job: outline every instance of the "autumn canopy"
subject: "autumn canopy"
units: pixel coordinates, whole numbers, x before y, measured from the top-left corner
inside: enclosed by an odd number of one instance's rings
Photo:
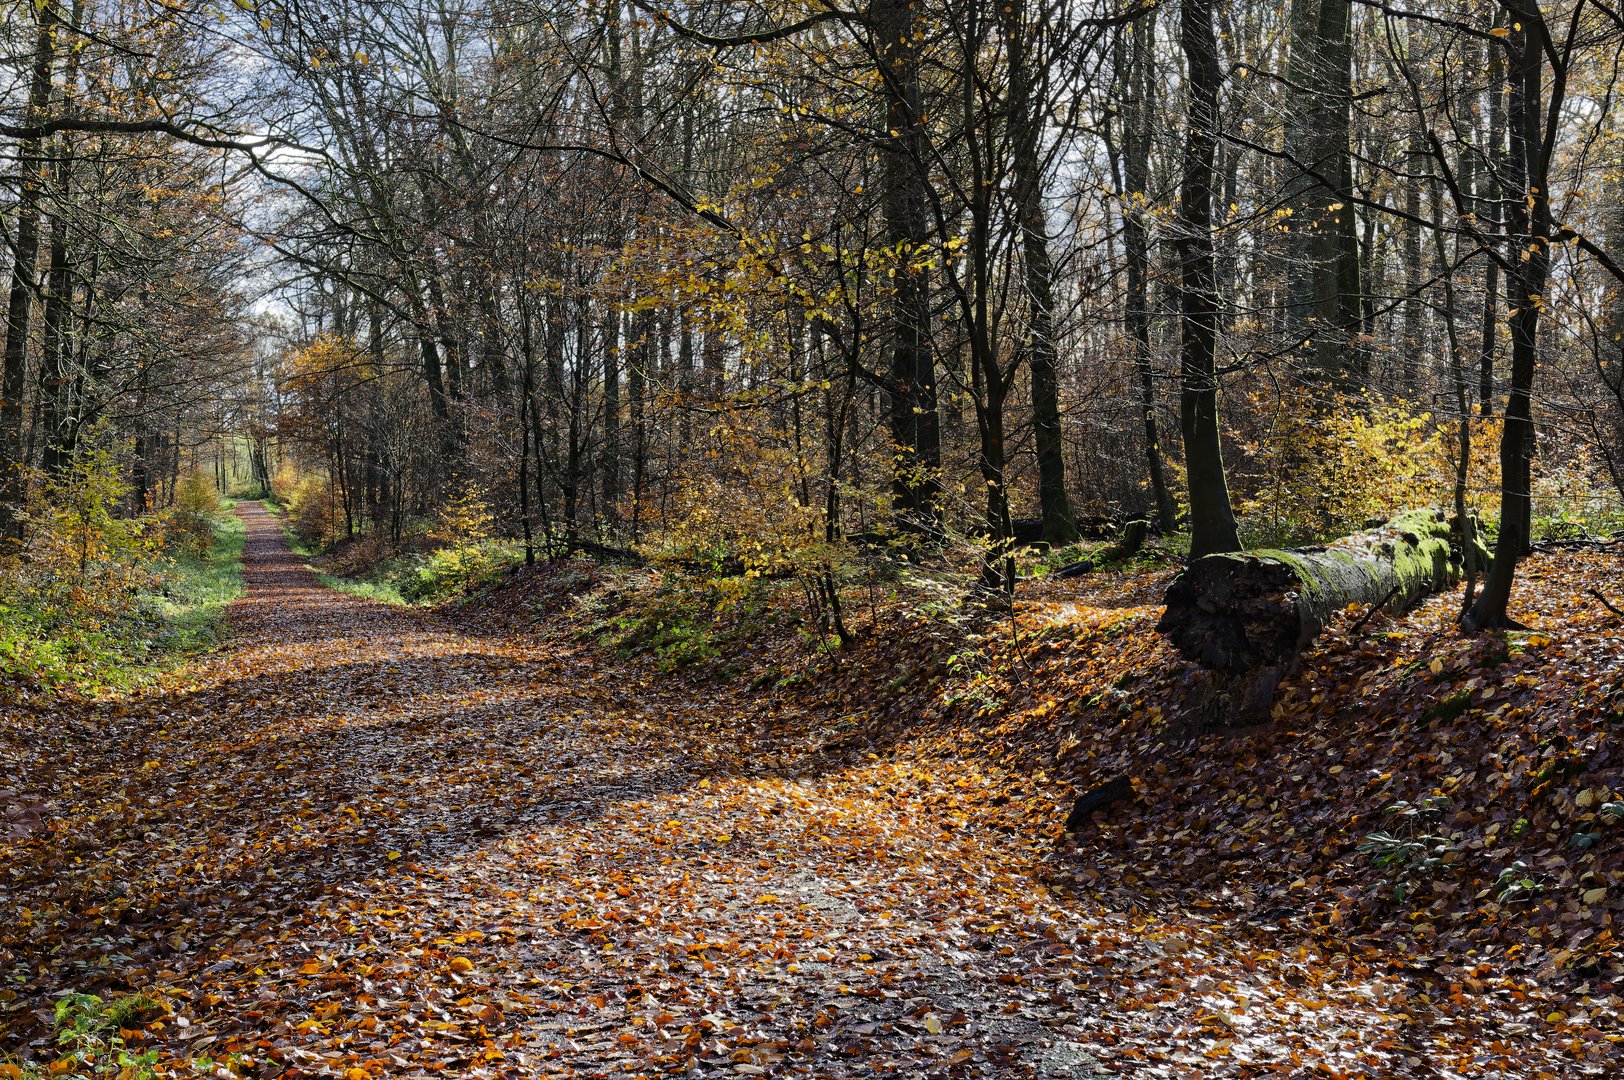
[[[1624,957],[1624,433],[1624,17],[1596,0],[1400,3],[1341,0],[863,0],[0,0],[0,1079],[222,1077],[1607,1077],[1621,1072]]]

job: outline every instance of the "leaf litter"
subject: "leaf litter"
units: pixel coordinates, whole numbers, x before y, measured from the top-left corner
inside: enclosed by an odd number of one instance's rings
[[[1371,900],[1369,874],[1299,846],[1361,823],[1326,820],[1341,803],[1299,808],[1310,823],[1275,822],[1272,792],[1244,770],[1196,785],[1184,750],[1132,733],[1167,721],[1178,687],[1164,672],[1118,700],[1098,688],[1167,665],[1141,607],[1098,606],[1078,594],[1025,607],[1026,647],[1052,678],[1022,682],[1000,709],[942,705],[945,680],[925,669],[885,701],[860,668],[803,695],[755,693],[608,659],[594,646],[477,628],[325,591],[286,549],[274,518],[247,506],[247,596],[232,610],[232,647],[151,692],[125,700],[21,707],[0,724],[0,747],[31,824],[0,835],[0,1045],[28,1060],[50,1060],[50,1002],[67,991],[160,993],[170,1011],[130,1037],[160,1054],[161,1075],[192,1075],[205,1059],[221,1074],[264,1077],[547,1076],[1608,1076],[1620,1060],[1615,996],[1605,983],[1553,1003],[1528,970],[1503,966],[1491,913],[1455,929],[1441,916],[1405,940],[1466,939],[1428,972],[1392,944],[1393,910]],[[1297,723],[1316,693],[1359,692],[1369,658],[1331,644],[1282,695],[1277,735],[1233,737],[1208,765],[1276,773],[1285,761],[1368,786],[1372,814],[1405,785],[1365,780],[1367,750],[1334,746],[1323,720]],[[1105,766],[1135,774],[1140,816],[1103,822],[1073,842],[1057,838],[1058,798]],[[1473,643],[1405,639],[1374,645],[1390,670],[1441,655],[1445,671],[1406,676],[1469,688]],[[1624,885],[1594,899],[1581,948],[1606,934]],[[1392,734],[1404,754],[1440,734],[1396,715]],[[1529,640],[1517,671],[1541,680],[1540,647]],[[1471,767],[1525,773],[1535,762],[1486,758]],[[916,737],[884,734],[899,710],[912,711]],[[1565,807],[1582,768],[1544,794]],[[1485,950],[1478,964],[1457,963],[1473,939]],[[1479,705],[1444,723],[1484,722]]]

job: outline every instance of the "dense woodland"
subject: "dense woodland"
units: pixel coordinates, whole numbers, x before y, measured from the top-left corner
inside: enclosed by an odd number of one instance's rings
[[[1125,982],[1097,1002],[1209,995],[1188,950],[1210,949],[1220,991],[1177,1049],[1145,1025],[1082,1041],[1105,1069],[1119,1040],[1192,1075],[1610,1075],[1624,965],[1624,774],[1613,760],[1624,613],[1624,10],[1601,0],[601,0],[0,0],[0,704],[0,947],[0,1026],[31,1042],[0,1077],[28,1077],[51,1045],[105,1065],[147,1037],[144,1079],[199,1059],[161,1015],[188,1013],[243,1061],[215,1075],[370,1077],[412,1069],[524,1076],[722,1066],[746,1074],[1072,1076],[1015,1048],[1076,1020],[1057,1003],[1104,972]],[[840,963],[796,975],[805,1015],[744,1028],[719,1018],[753,957],[794,953],[698,930],[758,883],[768,906],[812,881],[795,923]],[[460,859],[502,848],[586,880],[572,899],[542,879],[454,894],[467,924],[424,923]],[[548,952],[552,985],[512,957],[521,895],[547,938],[659,957],[635,988],[595,960]],[[147,692],[129,657],[207,651],[238,582],[246,527],[247,585],[226,650]],[[939,994],[898,1019],[827,1004],[898,956],[868,998]],[[649,1014],[610,1040],[547,1024],[624,1000]],[[445,1004],[415,1050],[390,1035],[389,999]],[[372,1025],[346,1027],[309,988],[344,969]],[[158,994],[122,1020],[66,990]],[[673,860],[714,870],[670,885],[671,905],[638,907]],[[957,1025],[1031,1008],[1036,1027],[959,1037]],[[983,947],[980,991],[927,984]],[[1281,1010],[1247,1021],[1244,984],[1261,970]],[[1288,997],[1302,991],[1345,1033],[1315,1036]],[[152,856],[136,870],[107,862],[96,829]],[[437,614],[360,604],[318,588],[303,559],[340,589]],[[1301,935],[1303,975],[1255,927]],[[893,893],[913,906],[895,924],[860,906]],[[411,805],[379,794],[411,775],[424,791]],[[569,827],[591,818],[606,839],[589,853]],[[950,903],[916,868],[966,883]],[[401,727],[387,740],[366,733],[373,709]],[[803,813],[839,824],[791,835]]]
[[[17,5],[6,21],[5,228],[10,267],[3,425],[6,532],[25,537],[29,497],[92,442],[115,450],[137,509],[166,502],[181,472],[218,472],[222,487],[270,486],[279,467],[301,470],[325,487],[319,539],[382,534],[394,544],[470,488],[490,502],[502,531],[549,555],[575,545],[687,545],[772,564],[828,558],[814,549],[850,534],[981,535],[988,588],[1014,586],[1001,552],[1027,518],[1057,547],[1102,518],[1189,528],[1195,553],[1332,537],[1406,505],[1476,506],[1498,527],[1498,556],[1472,621],[1503,624],[1513,567],[1538,517],[1588,515],[1619,502],[1624,405],[1618,342],[1620,132],[1611,107],[1624,28],[1606,5],[1401,7],[1347,2],[1288,6],[877,3],[865,9],[756,5],[73,4]]]

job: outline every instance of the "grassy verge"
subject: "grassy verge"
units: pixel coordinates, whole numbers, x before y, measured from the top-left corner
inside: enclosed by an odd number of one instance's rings
[[[402,595],[399,582],[387,577],[370,576],[362,578],[343,577],[316,570],[317,579],[326,587],[353,596],[397,606],[413,606],[413,602]]]
[[[103,625],[87,625],[75,620],[57,620],[54,630],[42,630],[45,624],[20,612],[0,623],[0,694],[10,685],[91,694],[125,691],[145,683],[180,660],[218,644],[226,607],[242,593],[243,524],[232,512],[211,515],[212,541],[206,553],[160,556],[156,588],[136,596],[126,615]]]
[[[218,643],[226,607],[243,593],[242,560],[246,530],[241,519],[228,511],[215,516],[214,540],[209,550],[201,555],[184,554],[168,559],[164,573],[166,584],[162,593],[153,598],[151,606],[160,628],[156,641],[159,651],[168,654],[190,654]]]

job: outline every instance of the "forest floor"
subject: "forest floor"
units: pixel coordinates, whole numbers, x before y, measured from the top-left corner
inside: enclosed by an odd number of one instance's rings
[[[156,1075],[326,1076],[820,1076],[824,1077],[1617,1076],[1623,1054],[1614,995],[1544,984],[1537,975],[1452,974],[1314,931],[1284,910],[1164,902],[1123,878],[1110,857],[1060,848],[1052,830],[1024,832],[969,803],[1014,805],[1033,820],[1064,815],[1051,789],[1013,786],[994,796],[963,743],[891,740],[854,754],[850,722],[810,699],[687,678],[603,650],[353,598],[325,589],[287,549],[277,519],[247,503],[246,595],[233,607],[229,647],[136,697],[14,710],[0,718],[0,754],[40,804],[0,836],[0,1043],[18,1065],[53,1060],[52,1001],[67,992],[156,992],[170,1011],[123,1036],[156,1054]],[[1103,624],[1107,612],[1069,599],[1047,615],[1071,639]],[[1181,795],[1215,805],[1250,789]]]

